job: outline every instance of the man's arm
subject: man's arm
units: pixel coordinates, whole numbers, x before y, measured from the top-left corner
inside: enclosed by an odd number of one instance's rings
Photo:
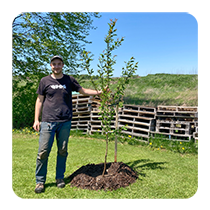
[[[42,104],[43,104],[44,96],[42,95],[38,95],[35,106],[35,113],[34,124],[33,126],[34,130],[39,131],[40,127],[39,117],[41,112]]]
[[[82,88],[79,89],[79,93],[85,95],[91,96],[95,95],[99,95],[103,92],[102,91],[98,91],[90,89],[86,89],[82,87]]]

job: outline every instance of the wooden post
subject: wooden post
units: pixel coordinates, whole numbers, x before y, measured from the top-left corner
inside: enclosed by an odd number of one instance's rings
[[[115,110],[116,114],[115,129],[115,130],[118,129],[118,116],[119,104],[117,104],[116,107],[116,112]],[[117,135],[115,132],[115,155],[114,162],[117,162]]]

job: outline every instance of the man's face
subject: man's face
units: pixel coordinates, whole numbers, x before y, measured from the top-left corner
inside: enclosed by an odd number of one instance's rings
[[[54,74],[58,75],[62,73],[62,69],[64,65],[62,61],[60,59],[57,59],[53,60],[50,64],[50,65]]]

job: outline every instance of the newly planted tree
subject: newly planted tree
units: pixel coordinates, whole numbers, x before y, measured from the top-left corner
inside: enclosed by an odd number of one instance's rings
[[[119,128],[118,123],[118,112],[119,108],[123,106],[123,97],[126,86],[129,82],[129,80],[134,74],[137,69],[138,64],[133,57],[131,57],[124,68],[122,68],[122,73],[120,78],[118,79],[117,84],[113,84],[113,78],[114,66],[116,62],[115,57],[117,56],[111,53],[115,50],[121,45],[125,38],[117,39],[114,38],[118,35],[116,33],[117,29],[115,27],[117,19],[114,20],[110,20],[108,33],[104,41],[106,42],[107,46],[99,58],[98,70],[97,70],[99,78],[98,80],[93,80],[94,70],[90,68],[90,63],[93,59],[92,60],[93,55],[89,52],[85,51],[84,50],[82,55],[83,59],[83,66],[88,72],[90,76],[93,87],[97,90],[102,90],[101,97],[100,95],[101,101],[100,112],[102,123],[102,130],[106,137],[106,150],[105,155],[104,168],[102,176],[104,176],[106,168],[106,164],[108,151],[108,143],[111,135],[115,134],[115,162],[117,162],[117,138],[122,128]],[[114,115],[116,119],[115,126],[114,130],[111,129],[111,124],[114,120]]]

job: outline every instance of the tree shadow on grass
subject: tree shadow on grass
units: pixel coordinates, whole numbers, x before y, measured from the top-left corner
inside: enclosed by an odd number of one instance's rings
[[[125,163],[128,165],[140,175],[144,177],[146,176],[146,173],[143,172],[146,170],[155,170],[159,169],[162,170],[167,168],[163,166],[163,165],[168,162],[154,162],[149,159],[139,159],[141,160],[137,160]]]

